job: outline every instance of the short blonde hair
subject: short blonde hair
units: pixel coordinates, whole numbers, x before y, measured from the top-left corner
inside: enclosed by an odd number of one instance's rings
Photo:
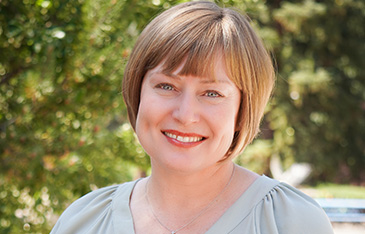
[[[123,94],[131,124],[134,129],[138,112],[142,81],[147,71],[154,68],[163,62],[163,72],[170,73],[184,63],[183,68],[178,75],[189,75],[205,77],[211,75],[214,70],[214,61],[219,53],[223,53],[223,57],[229,77],[234,82],[241,92],[241,102],[237,119],[236,130],[232,143],[225,158],[238,155],[257,135],[265,107],[271,95],[275,78],[272,61],[262,42],[250,26],[248,18],[232,9],[219,7],[213,2],[190,2],[177,5],[162,13],[152,20],[143,31],[137,41],[125,69],[123,84]]]

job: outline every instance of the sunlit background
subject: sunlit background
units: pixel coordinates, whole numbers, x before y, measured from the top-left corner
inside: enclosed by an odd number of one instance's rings
[[[149,160],[136,140],[127,119],[121,91],[124,67],[136,39],[143,28],[156,14],[182,1],[149,0],[0,0],[0,233],[48,233],[63,210],[74,200],[92,190],[109,185],[135,179],[149,173]],[[275,177],[311,192],[314,197],[332,197],[365,198],[365,154],[365,29],[365,2],[356,0],[293,1],[228,0],[216,2],[222,6],[231,6],[248,14],[254,27],[272,53],[277,69],[277,80],[275,92],[267,110],[260,135],[235,162],[259,173]]]

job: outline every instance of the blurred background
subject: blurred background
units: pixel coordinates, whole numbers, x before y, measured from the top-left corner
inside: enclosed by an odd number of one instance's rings
[[[0,0],[0,233],[48,233],[63,210],[73,201],[86,193],[101,187],[134,179],[149,173],[149,159],[137,142],[128,122],[121,92],[124,68],[136,38],[149,21],[160,12],[182,1],[156,0]],[[248,14],[254,27],[272,53],[277,67],[277,79],[276,88],[262,125],[262,132],[243,154],[235,159],[237,163],[257,172],[288,181],[295,185],[313,192],[317,197],[334,197],[365,198],[365,29],[365,2],[360,0],[305,0],[301,1],[261,0],[224,0],[216,1],[219,5],[233,7]]]

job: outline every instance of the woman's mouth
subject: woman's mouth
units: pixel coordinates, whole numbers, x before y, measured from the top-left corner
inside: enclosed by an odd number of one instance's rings
[[[201,135],[193,133],[185,133],[174,130],[164,130],[160,132],[162,132],[170,143],[178,147],[187,148],[195,147],[205,141],[208,138]]]
[[[175,135],[175,134],[168,132],[162,132],[168,137],[184,143],[192,143],[201,141],[205,138],[201,137],[193,136],[192,137],[186,136]]]

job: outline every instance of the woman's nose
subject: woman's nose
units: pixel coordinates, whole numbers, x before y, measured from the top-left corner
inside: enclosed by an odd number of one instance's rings
[[[189,125],[189,124],[198,122],[200,117],[199,113],[200,109],[199,104],[199,100],[197,100],[196,96],[188,93],[183,93],[176,101],[172,116],[175,119],[179,122],[184,125]]]

